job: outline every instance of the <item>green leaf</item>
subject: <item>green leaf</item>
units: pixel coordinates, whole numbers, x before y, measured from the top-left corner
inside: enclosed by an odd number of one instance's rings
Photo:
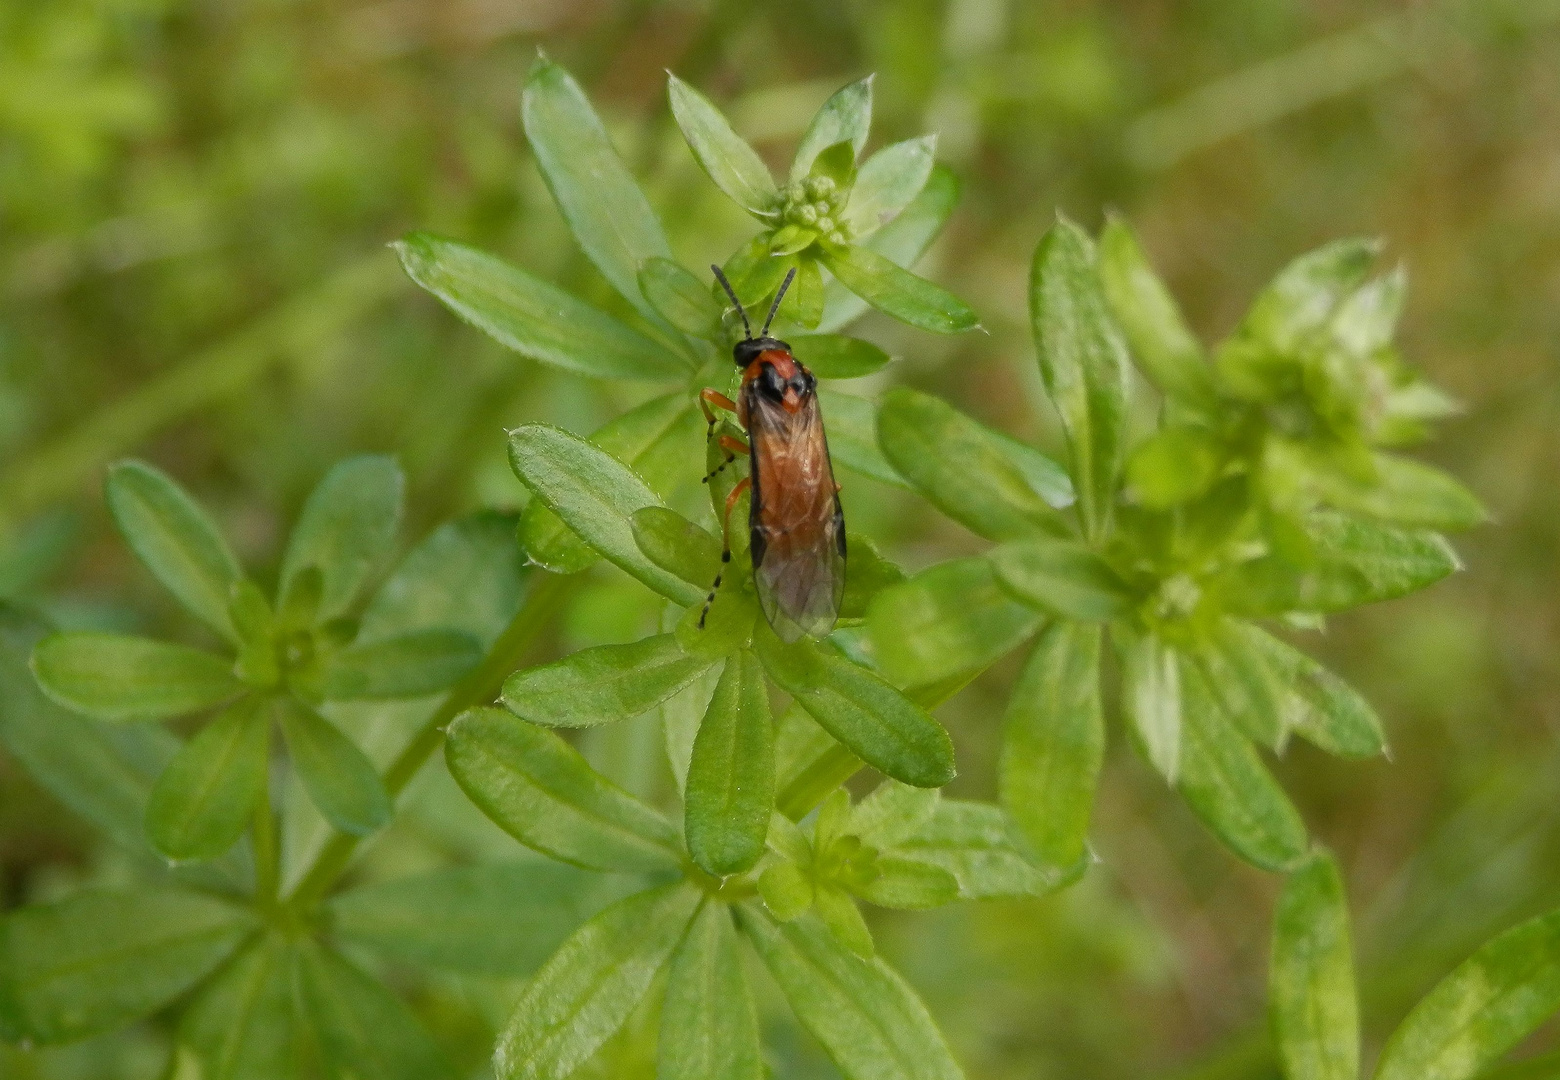
[[[279,718],[294,769],[314,805],[331,824],[343,832],[365,837],[387,823],[393,815],[392,802],[374,765],[356,744],[326,719],[296,699],[286,698],[277,700]]]
[[[820,386],[818,395],[827,431],[832,462],[886,484],[905,489],[906,482],[888,461],[880,448],[877,431],[878,407],[875,402]]]
[[[1082,859],[1070,866],[1055,867],[1034,863],[1018,826],[1000,806],[943,797],[929,820],[911,836],[895,843],[893,852],[943,868],[956,878],[963,899],[983,899],[1045,895],[1075,879],[1086,863]]]
[[[779,258],[794,255],[812,246],[819,238],[818,231],[801,225],[789,224],[776,231],[771,237],[769,243],[769,255]]]
[[[104,489],[109,510],[121,535],[154,576],[190,611],[230,641],[238,640],[228,613],[229,595],[243,573],[235,555],[207,513],[169,476],[142,461],[122,461],[110,467]]]
[[[890,145],[876,152],[858,170],[844,218],[853,237],[862,238],[874,232],[894,219],[924,189],[934,164],[937,135],[927,135]]]
[[[959,882],[952,873],[934,864],[881,853],[874,863],[876,874],[872,879],[852,889],[858,897],[878,906],[900,910],[927,910],[945,905],[960,898]]]
[[[1251,744],[1226,723],[1202,674],[1194,665],[1181,665],[1180,676],[1182,699],[1182,747],[1178,787],[1190,806],[1237,855],[1256,866],[1273,871],[1287,871],[1307,854],[1307,837],[1304,823]]]
[[[723,669],[722,665],[712,664],[700,676],[676,694],[662,703],[658,709],[667,756],[679,793],[684,789],[692,755],[692,748],[709,702]],[[809,722],[808,726],[817,731],[817,727]]]
[[[659,1080],[763,1080],[765,1073],[758,1021],[729,907],[719,903],[704,903],[671,961],[662,1011],[656,1075]]]
[[[1151,509],[1167,509],[1190,501],[1205,493],[1215,482],[1224,463],[1222,446],[1212,434],[1201,429],[1178,426],[1165,426],[1138,446],[1126,462],[1126,479],[1137,501]]]
[[[815,159],[827,148],[843,141],[850,142],[854,156],[858,157],[866,142],[871,123],[873,75],[869,75],[842,88],[828,99],[811,121],[800,143],[791,168],[790,178],[793,182],[805,178],[812,170]]]
[[[543,503],[596,551],[660,594],[685,607],[703,600],[702,591],[649,561],[634,541],[631,519],[634,512],[646,506],[663,505],[653,491],[625,465],[605,451],[569,433],[547,425],[529,424],[510,431],[510,459],[514,470]]]
[[[1466,1080],[1522,1042],[1560,1007],[1560,910],[1522,923],[1487,942],[1427,994],[1386,1042],[1375,1075],[1377,1080]]]
[[[99,719],[115,721],[159,720],[200,711],[232,698],[244,689],[233,673],[232,660],[192,648],[144,638],[94,632],[73,632],[52,635],[40,641],[32,657],[32,668],[43,691],[60,704]]]
[[[1237,333],[1237,337],[1250,336],[1279,351],[1289,351],[1298,347],[1308,335],[1319,329],[1332,319],[1340,303],[1363,282],[1380,249],[1379,242],[1367,239],[1347,238],[1329,243],[1294,260],[1280,272],[1256,299]]]
[[[598,646],[579,651],[552,663],[518,671],[507,677],[503,687],[504,706],[524,720],[549,727],[586,727],[626,720],[649,711],[687,685],[711,665],[710,659],[686,654],[672,634],[663,634],[627,644]]]
[[[815,885],[814,908],[817,915],[828,928],[834,939],[862,960],[870,961],[875,956],[875,945],[869,929],[854,898],[843,888],[828,881],[820,881]]]
[[[1083,857],[1089,820],[1105,747],[1105,728],[1100,693],[1100,627],[1058,621],[1040,637],[1011,696],[1005,723],[998,779],[1002,802],[1042,860],[1057,867],[1071,866]]]
[[[890,359],[889,355],[876,345],[856,338],[833,334],[791,335],[790,342],[795,357],[820,379],[842,379],[857,378],[875,373],[887,365]]]
[[[303,1080],[309,1074],[305,1064],[305,1048],[311,1036],[306,1020],[296,1014],[293,989],[296,957],[291,943],[274,932],[255,942],[226,965],[200,992],[181,1019],[179,1029],[180,1041],[193,1049],[202,1067],[202,1080]]]
[[[519,355],[580,375],[600,379],[665,380],[686,376],[691,368],[687,360],[611,315],[540,278],[478,248],[422,232],[413,232],[393,245],[407,274],[420,286],[440,299],[455,314]]]
[[[1275,912],[1269,980],[1270,1012],[1286,1080],[1357,1080],[1359,1073],[1359,1027],[1347,905],[1343,883],[1335,862],[1326,852],[1317,852],[1289,876]]]
[[[0,602],[0,744],[34,780],[62,804],[125,849],[153,859],[142,824],[149,792],[155,779],[179,749],[179,741],[162,727],[150,725],[127,726],[106,724],[84,718],[54,703],[42,693],[28,665],[36,643],[50,631],[36,616]]]
[[[687,392],[681,391],[652,399],[605,424],[591,435],[589,441],[624,465],[654,491],[668,492],[681,477],[703,431]],[[542,500],[532,500],[522,513],[519,538],[528,560],[554,573],[577,573],[593,565],[600,556],[554,514]]]
[[[493,1065],[499,1080],[556,1080],[572,1073],[623,1025],[680,943],[701,902],[701,892],[678,883],[639,893],[611,906],[576,931],[528,983],[497,1046]]]
[[[1085,232],[1061,216],[1036,248],[1030,278],[1030,310],[1032,327],[1046,389],[1059,410],[1071,452],[1071,470],[1082,522],[1089,538],[1102,537],[1109,524],[1124,454],[1124,431],[1129,368],[1125,344],[1106,304],[1097,272],[1094,247]]]
[[[757,658],[745,650],[728,659],[695,739],[687,778],[685,832],[689,852],[702,870],[719,877],[743,872],[752,867],[763,853],[775,789],[774,731],[763,670]]]
[[[952,743],[940,723],[875,674],[806,639],[791,645],[783,645],[761,627],[757,637],[758,653],[771,678],[831,735],[885,775],[917,787],[938,787],[950,781],[955,773]]]
[[[852,809],[845,830],[877,848],[889,848],[915,834],[932,820],[941,799],[941,792],[936,789],[916,788],[886,779]]]
[[[325,663],[322,689],[326,700],[377,700],[415,698],[447,689],[477,666],[484,652],[474,637],[456,630],[434,630],[415,631],[370,642],[360,642],[330,656]]]
[[[383,566],[393,548],[402,517],[405,479],[393,457],[365,454],[336,463],[307,499],[301,517],[292,530],[282,564],[280,589],[283,607],[299,576],[309,567],[317,568],[324,581],[316,618],[322,622],[347,612],[372,576]]]
[[[1251,647],[1261,652],[1286,688],[1280,700],[1285,726],[1327,752],[1347,757],[1372,757],[1385,752],[1386,742],[1380,719],[1368,702],[1342,679],[1296,649],[1255,627],[1246,626],[1242,629]]]
[[[1055,539],[1031,539],[1002,545],[991,552],[989,558],[998,580],[1014,597],[1061,618],[1083,621],[1108,621],[1128,613],[1133,607],[1133,598],[1126,585],[1105,560],[1077,542]]]
[[[1167,397],[1195,406],[1211,406],[1214,397],[1213,374],[1202,346],[1186,326],[1176,302],[1148,262],[1131,227],[1122,218],[1111,215],[1102,231],[1099,246],[1098,270],[1102,291],[1144,374]]]
[[[720,540],[701,527],[666,507],[651,506],[640,509],[632,515],[631,522],[635,541],[639,548],[652,563],[695,586],[708,586],[714,577],[721,550]]]
[[[494,708],[469,709],[452,723],[446,737],[446,757],[451,773],[470,799],[491,819],[525,845],[552,857],[591,869],[656,872],[677,868],[680,864],[678,831],[660,814],[596,773],[579,753],[552,732],[524,723],[508,713]]]
[[[301,1014],[307,1016],[316,1030],[324,1061],[333,1073],[387,1080],[439,1080],[455,1075],[452,1068],[412,1011],[385,986],[322,946],[307,939],[298,948],[296,983],[297,1004]]]
[[[825,178],[834,182],[836,191],[848,196],[855,180],[856,172],[857,148],[848,140],[842,140],[826,147],[817,154],[809,171],[809,178]]]
[[[823,276],[820,264],[816,258],[809,256],[798,260],[798,273],[786,297],[788,316],[804,329],[815,329],[822,319],[825,299]],[[793,335],[791,339],[794,344],[796,338],[808,335]]]
[[[959,184],[953,172],[944,166],[935,166],[922,192],[892,221],[869,236],[863,245],[903,267],[913,266],[925,252],[950,217],[960,195]],[[825,332],[837,331],[867,311],[868,304],[837,281],[832,281],[825,287],[824,314],[818,328]]]
[[[532,974],[567,935],[613,898],[618,887],[599,874],[537,857],[524,860],[440,869],[361,886],[333,898],[327,905],[333,931],[386,957],[413,967],[499,977],[517,977]]]
[[[48,1044],[73,1041],[146,1017],[186,991],[219,964],[256,925],[251,915],[241,908],[205,895],[169,889],[149,889],[136,892],[84,891],[60,903],[22,908],[8,914],[0,925],[0,1017],[9,1017],[18,1029],[6,1037]]]
[[[780,925],[755,906],[747,903],[738,909],[739,922],[805,1028],[818,1040],[847,1080],[960,1080],[963,1075],[927,1011],[908,985],[881,960],[863,961],[840,945],[820,923],[807,918]]]
[[[1364,516],[1405,527],[1462,531],[1488,521],[1488,513],[1477,497],[1449,474],[1408,458],[1379,453],[1372,456],[1375,476],[1371,483],[1332,470],[1316,476],[1321,496],[1329,505],[1346,513]]]
[[[720,331],[722,310],[704,283],[680,264],[670,259],[652,258],[643,263],[638,275],[639,288],[643,296],[670,325],[687,334],[705,339],[715,339]],[[641,376],[627,375],[633,379]]]
[[[669,72],[668,79],[668,95],[672,112],[690,148],[704,170],[718,187],[747,211],[762,219],[773,216],[778,194],[768,168],[756,152],[734,132],[725,117],[702,94]]]
[[[776,919],[786,922],[799,917],[812,907],[815,897],[814,881],[794,863],[783,860],[769,864],[758,879],[758,890],[766,906]]]
[[[902,685],[926,685],[957,674],[985,669],[1034,633],[1042,617],[1030,607],[1017,602],[998,585],[990,562],[982,557],[943,562],[875,595],[868,609],[867,622],[878,662],[888,678]]]
[[[1176,782],[1180,768],[1183,746],[1183,718],[1180,671],[1176,651],[1152,632],[1138,631],[1118,622],[1111,630],[1121,662],[1122,707],[1149,762],[1171,783]]]
[[[1284,699],[1288,685],[1269,662],[1267,654],[1248,640],[1248,627],[1237,620],[1222,618],[1212,627],[1206,643],[1187,652],[1183,660],[1199,667],[1216,704],[1233,727],[1255,743],[1277,752],[1282,750],[1288,734]]]
[[[905,580],[905,575],[899,567],[882,556],[873,542],[862,534],[848,533],[847,549],[849,553],[845,586],[842,596],[839,615],[842,620],[864,618],[870,601],[882,591]]]
[[[1277,553],[1237,566],[1219,583],[1232,611],[1257,616],[1296,611],[1327,613],[1404,596],[1430,585],[1460,569],[1460,562],[1446,541],[1436,533],[1398,529],[1327,512],[1316,512],[1306,521],[1306,532],[1315,551],[1309,566],[1297,567]]]
[[[252,695],[241,700],[191,738],[160,776],[151,791],[145,815],[146,833],[161,853],[174,860],[212,859],[225,853],[245,830],[269,778],[269,720],[263,699]]]
[[[1074,504],[1075,500],[1070,477],[1065,467],[1033,447],[1003,432],[980,425],[984,434],[1019,470],[1025,480],[1047,505],[1055,509],[1064,509]]]
[[[674,257],[662,229],[650,205],[615,150],[601,122],[576,81],[562,67],[543,57],[532,67],[522,97],[523,126],[545,182],[580,247],[605,278],[627,300],[654,323],[660,319],[638,288],[637,271],[649,259]]]
[[[1056,514],[1042,499],[990,431],[937,397],[900,387],[886,393],[878,419],[878,439],[891,466],[945,514],[984,537],[995,540],[1018,539],[1061,528]]]
[[[850,245],[825,249],[823,262],[839,282],[879,311],[915,327],[937,333],[951,334],[975,329],[980,325],[978,316],[962,300],[938,286],[902,268],[888,258],[865,246]]]

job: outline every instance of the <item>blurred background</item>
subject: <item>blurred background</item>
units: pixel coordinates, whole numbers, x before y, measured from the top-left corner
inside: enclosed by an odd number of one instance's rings
[[[1560,901],[1560,86],[1560,1],[1136,0],[118,0],[0,0],[0,594],[42,607],[61,624],[123,626],[188,637],[192,629],[113,535],[99,497],[104,465],[130,453],[163,466],[215,511],[245,561],[273,574],[287,523],[327,464],[353,450],[394,451],[410,473],[410,539],[457,512],[524,498],[504,459],[503,427],[536,417],[588,432],[644,395],[542,370],[460,324],[402,277],[385,243],[417,227],[485,246],[604,305],[615,301],[568,239],[519,130],[518,91],[539,45],[584,83],[690,267],[725,257],[752,229],[696,168],[665,108],[664,68],[704,88],[773,162],[783,162],[814,108],[844,81],[877,71],[875,144],[931,130],[964,184],[963,204],[921,270],[972,302],[991,332],[944,340],[869,319],[859,328],[899,361],[849,392],[871,396],[896,379],[946,394],[975,415],[1055,451],[1058,432],[1040,396],[1024,306],[1030,252],[1059,207],[1093,228],[1111,207],[1129,216],[1199,332],[1212,341],[1229,330],[1256,289],[1290,257],[1339,234],[1377,234],[1412,276],[1404,352],[1467,406],[1426,452],[1482,495],[1496,521],[1459,541],[1468,571],[1420,596],[1342,618],[1304,644],[1364,690],[1386,718],[1392,760],[1340,763],[1297,744],[1277,767],[1316,835],[1339,853],[1352,893],[1369,1054],[1423,990],[1493,931]],[[927,1000],[974,1079],[1274,1077],[1266,1046],[1263,984],[1274,879],[1235,863],[1115,737],[1093,829],[1099,862],[1081,885],[1045,901],[958,907],[877,921],[882,946]],[[0,751],[0,909],[122,874],[104,843],[62,811]],[[844,495],[853,523],[911,570],[979,543],[894,490],[851,475]],[[165,1023],[31,1056],[0,1049],[0,1076],[115,1080],[157,1077],[167,1054]],[[657,617],[648,593],[611,568],[596,568],[559,619],[550,651],[639,636]],[[999,665],[940,711],[960,750],[960,796],[991,797],[996,734],[1015,664]],[[497,1013],[468,987],[413,988],[442,1041],[480,1077]],[[423,832],[387,837],[378,864],[415,866],[472,856]],[[779,1075],[829,1075],[800,1034],[775,1028]],[[596,749],[624,760],[654,742]],[[628,1053],[610,1075],[638,1075]]]

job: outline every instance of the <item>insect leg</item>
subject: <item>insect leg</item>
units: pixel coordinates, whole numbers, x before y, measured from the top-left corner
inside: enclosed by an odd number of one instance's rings
[[[719,440],[719,446],[725,453],[725,458],[722,464],[707,474],[701,479],[701,483],[707,483],[715,476],[721,472],[735,460],[735,455],[739,454],[746,455],[750,449],[747,443],[731,435],[722,435]]]
[[[730,515],[739,497],[751,487],[751,477],[744,477],[732,490],[725,502],[722,533],[723,543],[721,559],[722,566],[713,583],[704,605],[697,625],[702,631],[707,616],[722,582],[726,566],[731,561],[731,549],[729,533],[730,525]]]
[[[707,440],[713,437],[716,419],[712,406],[733,413],[737,413],[738,409],[735,403],[719,392],[710,388],[703,388],[699,394],[699,403],[707,422]]]

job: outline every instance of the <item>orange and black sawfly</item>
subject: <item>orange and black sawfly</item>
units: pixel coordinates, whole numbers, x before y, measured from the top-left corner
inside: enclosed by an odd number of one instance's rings
[[[711,267],[741,316],[745,337],[733,347],[733,360],[742,373],[737,402],[708,387],[700,392],[700,403],[713,438],[716,422],[715,407],[733,413],[749,438],[746,443],[731,435],[721,435],[719,444],[726,457],[722,469],[740,454],[748,455],[749,475],[733,487],[725,503],[721,575],[716,578],[699,618],[701,629],[731,557],[730,516],[743,491],[750,491],[749,533],[753,576],[762,611],[778,637],[789,644],[806,636],[823,637],[833,629],[840,609],[845,583],[846,534],[813,374],[793,356],[788,343],[769,336],[770,326],[796,271],[793,267],[778,290],[760,335],[753,337],[746,311],[719,266]]]

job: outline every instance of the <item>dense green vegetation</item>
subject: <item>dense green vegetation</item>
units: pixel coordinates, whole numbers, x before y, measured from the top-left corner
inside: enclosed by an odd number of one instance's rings
[[[1536,1031],[1560,1002],[1552,769],[1552,375],[1546,368],[1550,63],[1560,11],[1529,3],[1332,12],[1289,4],[1107,5],[623,5],[590,13],[414,4],[205,6],[120,0],[0,8],[0,393],[8,458],[0,474],[0,1069],[18,1077],[439,1076],[1090,1076],[1547,1077],[1557,1068]],[[716,260],[755,310],[796,270],[776,325],[818,376],[851,537],[841,628],[827,643],[782,644],[759,613],[738,547],[706,624],[697,615],[719,563],[718,509],[741,474],[706,437],[694,392],[729,385],[736,318],[701,268]]]

